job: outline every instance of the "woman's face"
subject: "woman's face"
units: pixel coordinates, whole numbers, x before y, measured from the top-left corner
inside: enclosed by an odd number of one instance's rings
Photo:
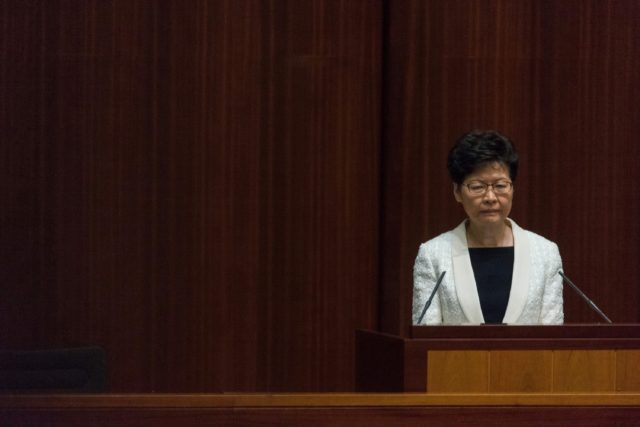
[[[482,184],[511,183],[508,168],[503,164],[499,162],[493,162],[480,166],[472,173],[466,177],[462,185],[454,184],[454,196],[457,201],[461,203],[472,224],[482,227],[497,225],[504,222],[508,216],[512,207],[513,193],[513,186],[508,184],[507,191],[498,195],[492,186],[488,187],[483,194],[474,194],[469,188],[469,186],[474,187],[474,184]]]

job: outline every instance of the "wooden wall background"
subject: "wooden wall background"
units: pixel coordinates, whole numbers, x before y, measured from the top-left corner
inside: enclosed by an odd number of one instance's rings
[[[362,327],[406,334],[410,323],[411,267],[419,243],[461,222],[463,214],[453,201],[444,163],[451,141],[471,127],[495,127],[514,138],[523,161],[513,216],[522,225],[559,242],[567,273],[617,322],[640,322],[638,251],[638,155],[640,72],[640,7],[635,0],[602,1],[340,0],[143,1],[13,0],[0,3],[0,275],[0,347],[15,348],[101,344],[108,350],[112,391],[333,391],[353,388],[353,330]],[[586,322],[598,320],[576,297],[566,292],[566,321]]]
[[[310,390],[347,388],[352,384],[354,328],[374,328],[377,296],[381,8],[368,1],[78,1],[3,2],[2,55],[3,202],[3,243],[2,344],[13,347],[99,343],[108,350],[112,389],[134,391]]]

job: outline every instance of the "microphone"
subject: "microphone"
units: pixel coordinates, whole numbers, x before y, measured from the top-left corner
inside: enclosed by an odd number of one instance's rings
[[[423,309],[421,314],[417,323],[419,325],[422,321],[425,315],[427,310],[431,304],[432,300],[434,297],[441,283],[446,272],[447,271],[443,271],[439,277],[433,290]]]
[[[577,292],[580,297],[588,303],[590,307],[600,315],[606,322],[611,324],[612,322],[595,304],[561,271],[559,271],[560,276]]]

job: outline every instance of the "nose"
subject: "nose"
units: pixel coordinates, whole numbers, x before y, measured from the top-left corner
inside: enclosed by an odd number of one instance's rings
[[[497,199],[497,198],[493,190],[493,186],[490,185],[487,189],[484,195],[484,201],[491,203],[495,202]]]

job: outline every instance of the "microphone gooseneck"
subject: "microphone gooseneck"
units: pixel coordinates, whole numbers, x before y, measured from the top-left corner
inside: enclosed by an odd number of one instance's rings
[[[430,295],[429,299],[427,300],[417,323],[419,325],[422,321],[425,315],[427,310],[431,304],[432,300],[434,297],[441,283],[446,272],[447,271],[443,271],[439,277],[433,290]]]
[[[588,303],[591,308],[595,311],[608,323],[613,323],[596,305],[593,301],[588,298],[565,274],[561,271],[559,271],[559,275],[563,278],[563,280],[571,286],[582,299]]]

